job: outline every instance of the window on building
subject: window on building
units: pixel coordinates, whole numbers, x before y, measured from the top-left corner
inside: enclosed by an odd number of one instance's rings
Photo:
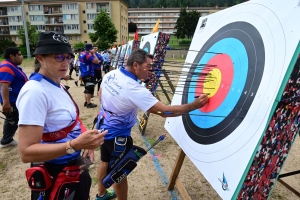
[[[76,41],[79,41],[80,39],[80,37],[78,36],[76,36]]]
[[[62,5],[62,9],[67,10],[75,10],[73,9],[77,10],[78,8],[78,4],[74,3],[75,4],[66,4]]]
[[[87,32],[85,29],[84,31],[85,35]]]
[[[29,11],[43,11],[43,6],[41,5],[29,5]]]
[[[63,16],[63,20],[78,20],[79,19],[79,15],[77,14],[64,14]]]
[[[35,28],[36,26],[36,30],[41,31],[45,30],[45,28],[46,30],[45,25],[36,25]]]
[[[64,27],[65,30],[79,30],[79,24],[65,24]]]
[[[66,36],[68,40],[72,40],[72,36],[67,36],[69,35]]]
[[[9,22],[21,22],[22,21],[22,17],[20,16],[9,16],[8,19]]]
[[[86,6],[87,9],[95,9],[96,8],[96,4],[94,3],[87,3]]]
[[[15,41],[18,41],[19,39],[17,35],[15,38]]]
[[[9,30],[12,31],[19,31],[17,30],[21,29],[22,26],[9,26]]]
[[[93,14],[87,14],[87,19],[90,20],[94,20],[97,16],[97,14],[95,13]]]
[[[8,8],[7,6],[7,11],[10,12],[20,12],[21,10],[21,6],[9,6]]]
[[[0,19],[0,25],[8,25],[8,20],[6,19]]]
[[[31,21],[44,21],[44,16],[42,15],[31,15],[29,16],[30,20]]]
[[[94,28],[94,24],[88,24],[88,29],[91,30]]]
[[[64,32],[64,28],[61,26],[51,26],[47,28],[47,31],[53,31],[60,32]]]

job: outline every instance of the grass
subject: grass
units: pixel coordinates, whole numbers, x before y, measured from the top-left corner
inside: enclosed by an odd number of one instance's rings
[[[34,62],[34,58],[29,59],[25,58],[24,58],[22,63],[21,66],[22,67],[32,67],[32,72],[33,70]],[[0,61],[1,63],[4,59],[2,56],[0,59]]]
[[[92,185],[97,185],[98,183],[98,178],[97,177],[93,177],[92,180]]]
[[[2,171],[3,170],[6,168],[7,164],[4,162],[0,162],[0,174]]]

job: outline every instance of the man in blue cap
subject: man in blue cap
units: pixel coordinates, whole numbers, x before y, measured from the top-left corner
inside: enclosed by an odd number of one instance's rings
[[[95,82],[93,64],[99,64],[100,62],[96,55],[92,44],[87,43],[86,45],[85,43],[85,51],[81,53],[79,57],[80,63],[80,68],[82,79],[84,83],[85,88],[84,92],[85,96],[85,101],[84,105],[88,108],[92,108],[97,107],[97,105],[92,103],[91,102],[91,98],[94,93]]]

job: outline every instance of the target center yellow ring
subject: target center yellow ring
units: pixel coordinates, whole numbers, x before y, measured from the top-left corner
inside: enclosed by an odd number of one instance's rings
[[[221,83],[222,77],[221,71],[219,69],[215,68],[216,69],[212,69],[208,75],[206,77],[204,81],[203,88],[203,93],[205,93],[209,94],[208,97],[211,97],[215,95],[219,88]]]

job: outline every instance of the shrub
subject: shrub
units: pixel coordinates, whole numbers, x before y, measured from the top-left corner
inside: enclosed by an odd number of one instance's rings
[[[84,43],[80,41],[80,42],[75,43],[73,46],[74,50],[78,49],[81,48],[79,49],[84,49],[85,44]]]
[[[179,41],[179,45],[190,45],[191,44],[191,40],[187,39],[183,39]]]

